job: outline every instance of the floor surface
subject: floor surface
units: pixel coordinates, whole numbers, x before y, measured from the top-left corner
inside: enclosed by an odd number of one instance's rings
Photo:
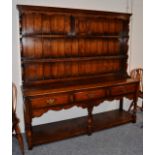
[[[94,133],[90,136],[86,135],[60,141],[34,147],[32,150],[28,150],[27,145],[24,134],[23,136],[24,138],[25,151],[25,155],[142,155],[143,153],[143,138],[142,117],[142,112],[138,112],[137,117],[138,115],[137,123],[135,124],[131,123],[124,125],[123,125],[109,129],[103,130],[99,132]],[[21,154],[19,148],[17,140],[14,137],[12,140],[12,155],[19,155]]]

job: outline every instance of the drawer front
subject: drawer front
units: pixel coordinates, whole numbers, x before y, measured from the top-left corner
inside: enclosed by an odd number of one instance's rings
[[[127,84],[129,85],[124,85],[113,87],[111,87],[111,94],[112,96],[125,94],[135,92],[136,90],[136,84]]]
[[[75,100],[75,101],[80,102],[78,101],[83,101],[88,100],[100,98],[104,97],[106,95],[106,91],[104,89],[101,89],[97,90],[92,90],[88,91],[78,92],[74,94]]]
[[[70,98],[68,94],[60,95],[52,95],[54,94],[46,96],[45,96],[33,98],[30,99],[32,107],[33,108],[43,108],[53,106],[66,104],[70,103]]]

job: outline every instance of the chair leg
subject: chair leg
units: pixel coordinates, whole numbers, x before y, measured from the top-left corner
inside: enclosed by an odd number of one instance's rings
[[[123,109],[123,98],[120,99],[119,108],[121,112]]]
[[[134,102],[132,101],[128,109],[128,113],[129,111],[130,113],[132,106],[133,108]]]
[[[143,113],[143,101],[142,99],[142,105],[141,110]]]
[[[128,112],[130,112],[132,107],[134,106],[134,102],[132,102],[129,107],[128,110]],[[141,106],[137,106],[137,109],[140,109],[143,113],[143,100],[142,102],[142,106],[140,107]]]
[[[15,127],[16,138],[17,138],[19,144],[22,154],[23,155],[24,155],[24,146],[23,139],[21,134],[20,129],[18,125],[18,123]]]

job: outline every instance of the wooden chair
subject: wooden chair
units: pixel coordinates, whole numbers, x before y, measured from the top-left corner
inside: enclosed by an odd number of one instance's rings
[[[19,120],[16,115],[17,98],[17,89],[15,85],[16,84],[12,84],[12,134],[15,135],[16,139],[17,138],[21,151],[22,155],[24,155],[24,145],[22,136],[20,131],[19,124]],[[15,134],[13,134],[14,132],[15,130]]]
[[[139,88],[138,97],[142,99],[143,99],[143,70],[142,68],[136,68],[138,69],[133,69],[130,74],[131,78],[136,79],[138,79],[140,81]],[[134,104],[133,101],[129,107],[128,111],[131,111],[131,107],[132,108]],[[143,110],[143,100],[142,101],[142,107],[137,106],[137,108],[139,108],[142,112]]]

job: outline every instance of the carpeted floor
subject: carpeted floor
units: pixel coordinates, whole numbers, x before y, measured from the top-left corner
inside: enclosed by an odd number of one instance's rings
[[[142,117],[143,117],[141,112],[140,112],[136,115],[138,116],[138,120],[136,124],[132,124],[132,123],[124,125],[94,133],[90,136],[85,135],[65,140],[38,146],[34,147],[33,149],[29,151],[24,137],[25,151],[25,155],[142,155],[143,153],[143,134],[142,121]],[[12,155],[21,155],[18,145],[17,139],[13,138],[12,141]]]

